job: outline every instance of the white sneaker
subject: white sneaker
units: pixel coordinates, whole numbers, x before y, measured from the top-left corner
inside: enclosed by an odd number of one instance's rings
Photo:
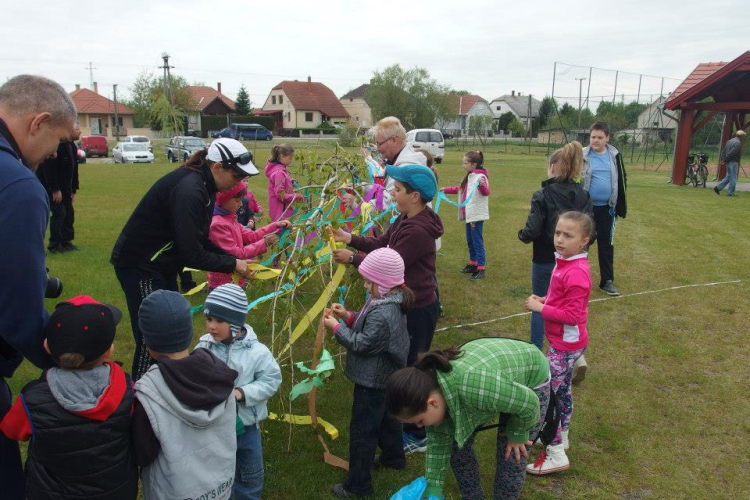
[[[574,365],[572,377],[572,384],[577,385],[584,381],[587,369],[587,363],[585,359],[584,355],[581,355],[576,361]]]
[[[542,452],[538,459],[532,464],[527,465],[526,469],[527,473],[535,475],[545,475],[569,469],[570,465],[569,460],[565,453],[563,444],[558,445],[549,445],[546,450]]]

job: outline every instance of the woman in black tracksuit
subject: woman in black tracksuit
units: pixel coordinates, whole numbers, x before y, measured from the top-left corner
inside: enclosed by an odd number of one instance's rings
[[[213,142],[209,149],[197,152],[178,168],[159,179],[142,198],[117,239],[110,258],[125,295],[136,345],[132,373],[133,381],[138,380],[153,362],[146,349],[138,323],[138,310],[143,299],[156,289],[177,290],[177,275],[185,266],[205,271],[247,273],[247,262],[233,257],[210,241],[208,237],[217,192],[227,190],[246,177],[258,173],[246,148],[236,140],[222,138]]]

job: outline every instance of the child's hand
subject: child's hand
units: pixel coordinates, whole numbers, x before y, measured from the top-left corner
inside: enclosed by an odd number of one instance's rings
[[[349,233],[340,228],[339,228],[334,231],[333,237],[334,235],[334,240],[338,242],[343,242],[347,244],[351,243],[352,236],[351,233]]]
[[[331,306],[331,311],[339,318],[344,319],[348,319],[349,315],[349,313],[342,304],[338,303],[333,303]]]
[[[353,252],[349,250],[345,249],[334,249],[333,253],[333,257],[335,262],[341,264],[350,264],[350,259],[353,254]]]
[[[337,319],[332,315],[326,315],[323,320],[324,322],[325,327],[329,329],[329,330],[333,330],[339,323]]]
[[[470,225],[472,230],[475,230],[476,226],[477,225],[473,222],[471,222]]]
[[[276,244],[278,241],[278,236],[275,234],[268,234],[263,237],[264,240],[267,247]]]
[[[538,296],[532,295],[526,299],[525,304],[525,308],[530,311],[533,312],[541,313],[544,304],[540,301]]]
[[[481,176],[479,181],[479,185],[483,187],[486,187],[486,178],[483,176]]]
[[[288,220],[284,219],[286,220],[281,220],[276,222],[277,227],[280,228],[286,229],[292,226],[292,223]]]
[[[244,399],[243,396],[242,392],[238,389],[235,389],[234,392],[235,397],[236,401],[241,401]]]
[[[526,443],[518,443],[512,442],[508,440],[505,453],[505,460],[514,459],[516,463],[520,463],[520,457],[523,456],[528,460],[528,453],[525,446],[532,446],[532,441],[526,441]]]

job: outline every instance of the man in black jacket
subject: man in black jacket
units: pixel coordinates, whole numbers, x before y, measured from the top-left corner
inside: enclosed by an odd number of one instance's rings
[[[50,225],[50,236],[48,248],[49,253],[62,253],[80,249],[71,242],[74,238],[74,210],[73,205],[76,193],[79,187],[77,147],[74,141],[80,137],[81,132],[77,123],[70,141],[61,143],[58,148],[56,158],[50,158],[40,165],[36,174],[49,196],[51,212]]]

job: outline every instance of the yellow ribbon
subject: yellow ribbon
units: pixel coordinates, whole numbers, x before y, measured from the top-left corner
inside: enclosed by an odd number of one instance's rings
[[[190,296],[195,294],[199,292],[204,289],[207,285],[207,282],[203,282],[182,295],[185,296]]]
[[[270,268],[259,263],[248,263],[248,269],[255,272],[252,276],[253,279],[259,280],[263,280],[276,279],[280,275],[281,271],[280,269]]]
[[[308,415],[298,415],[286,414],[278,415],[270,411],[268,418],[271,420],[275,420],[297,425],[312,425],[312,418]],[[317,423],[322,425],[327,434],[334,440],[338,438],[339,434],[337,428],[327,421],[317,416]]]

